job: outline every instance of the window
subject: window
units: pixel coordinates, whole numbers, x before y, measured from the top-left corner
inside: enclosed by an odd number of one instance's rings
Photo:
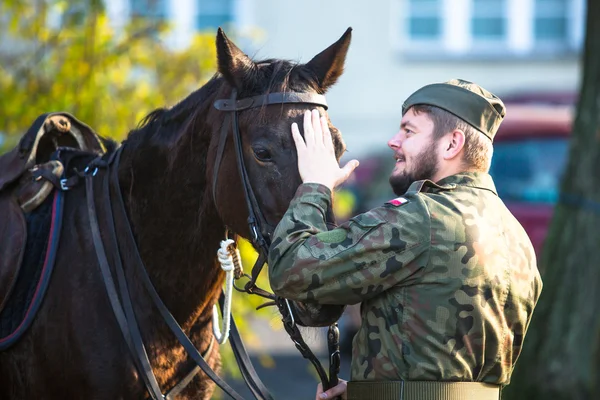
[[[568,38],[569,12],[567,0],[535,0],[535,6],[534,35],[536,42],[553,42],[566,43]]]
[[[472,5],[471,28],[471,33],[474,40],[481,39],[503,39],[506,35],[506,22],[505,1],[501,0],[474,0]]]
[[[196,28],[199,30],[213,30],[219,27],[219,26],[224,27],[233,21],[233,0],[198,0],[197,4],[198,10],[196,21]]]
[[[131,0],[130,4],[131,12],[131,17],[141,17],[157,21],[165,20],[167,16],[167,0]]]
[[[583,38],[585,7],[585,0],[394,0],[392,10],[392,44],[405,55],[435,58],[444,57],[530,57],[547,56],[561,57],[569,53],[576,53],[581,47]]]
[[[408,30],[410,37],[416,40],[438,40],[442,32],[441,9],[440,4],[442,0],[409,0],[409,9]]]

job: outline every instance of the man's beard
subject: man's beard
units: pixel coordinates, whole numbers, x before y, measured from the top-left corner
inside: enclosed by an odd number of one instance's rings
[[[428,179],[432,179],[438,170],[438,164],[435,143],[433,143],[420,153],[418,155],[415,159],[415,164],[410,172],[407,170],[405,164],[405,170],[397,174],[391,175],[389,179],[390,184],[394,193],[399,196],[403,195],[408,189],[413,182]]]

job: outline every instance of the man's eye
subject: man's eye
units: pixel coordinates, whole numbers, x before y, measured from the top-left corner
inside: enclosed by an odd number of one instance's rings
[[[270,161],[272,160],[270,152],[267,150],[262,148],[258,148],[253,150],[256,158],[261,161]]]

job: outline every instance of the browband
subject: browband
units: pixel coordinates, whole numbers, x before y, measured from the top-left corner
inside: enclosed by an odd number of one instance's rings
[[[328,107],[325,97],[321,94],[311,93],[285,92],[278,92],[276,93],[272,93],[241,99],[234,102],[230,99],[222,99],[214,101],[214,106],[217,110],[226,111],[239,111],[251,108],[261,107],[265,105],[276,104],[295,103],[312,104],[317,106],[321,106],[327,109]]]

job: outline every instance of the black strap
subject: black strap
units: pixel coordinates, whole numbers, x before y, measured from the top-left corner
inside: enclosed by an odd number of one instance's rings
[[[292,311],[288,300],[280,297],[277,297],[276,303],[281,314],[284,328],[294,343],[296,347],[303,357],[307,359],[312,363],[318,374],[323,386],[324,390],[329,390],[329,380],[325,371],[318,359],[310,349],[304,340],[294,320]]]
[[[240,134],[238,113],[234,111],[232,118],[232,126],[234,142],[236,153],[236,159],[245,196],[248,212],[248,223],[253,244],[258,248],[263,249],[267,252],[269,246],[265,237],[265,233],[261,230],[265,220],[257,201],[254,192],[250,183],[243,156],[243,149]],[[237,91],[233,90],[232,98],[234,99]]]
[[[87,198],[90,224],[94,243],[101,271],[111,306],[136,366],[150,394],[151,398],[156,400],[165,398],[162,394],[151,368],[135,318],[135,314],[131,303],[119,254],[113,254],[113,260],[121,292],[122,300],[125,304],[125,311],[120,302],[112,276],[106,252],[100,231],[94,199],[94,183],[92,175],[88,175],[86,181]],[[136,265],[139,269],[143,284],[169,327],[193,360],[219,387],[236,400],[244,400],[227,383],[217,376],[185,334],[162,302],[151,282],[144,268],[132,234],[130,225],[125,223],[129,231],[125,237],[132,244],[137,261]],[[110,161],[115,160],[111,170],[110,187],[109,189],[109,172],[105,173],[105,185],[103,189],[107,206],[111,202],[110,197],[111,191],[117,201],[118,218],[124,218],[123,221],[128,221],[118,182],[118,167],[121,151],[120,147],[116,156],[112,155]],[[195,368],[167,394],[172,397],[181,391],[193,378],[199,370]],[[108,234],[112,238],[111,244],[118,253],[111,203],[107,209],[108,225],[112,228]],[[207,352],[212,349],[212,343]]]
[[[219,110],[232,112],[232,132],[237,164],[248,212],[248,225],[252,243],[258,251],[259,256],[251,272],[250,280],[246,284],[243,291],[270,299],[274,299],[280,310],[284,326],[287,332],[304,358],[308,359],[315,367],[325,389],[329,389],[334,381],[337,385],[337,371],[339,371],[339,351],[329,359],[335,363],[330,366],[331,375],[329,379],[320,362],[307,345],[294,321],[291,309],[287,300],[279,298],[257,286],[256,282],[261,271],[268,258],[269,246],[268,232],[262,230],[266,227],[266,222],[251,185],[245,165],[239,127],[238,111],[271,104],[296,103],[320,105],[327,108],[324,96],[310,93],[274,93],[237,100],[237,92],[233,88],[231,96],[228,100],[218,100],[214,103],[214,107]],[[218,152],[213,173],[213,199],[216,204],[216,191],[219,169],[227,137],[227,115],[224,120],[218,147]]]
[[[214,107],[221,111],[241,111],[246,109],[258,107],[275,104],[286,104],[290,103],[311,104],[324,107],[326,110],[328,107],[325,96],[315,93],[285,92],[276,92],[237,100],[233,99],[222,99],[214,101]]]
[[[339,382],[338,376],[340,369],[340,359],[339,336],[339,331],[338,324],[334,323],[329,327],[327,336],[329,359],[329,388],[335,387]]]
[[[117,240],[110,196],[110,174],[106,171],[103,178],[104,201],[107,235],[105,236],[109,242],[107,244],[113,251],[109,252],[115,271],[121,295],[121,301],[124,307],[130,332],[139,360],[141,364],[143,373],[146,377],[145,381],[149,382],[151,386],[152,392],[160,394],[160,399],[164,398],[151,366],[136,319],[124,272]],[[117,163],[113,172],[117,170]]]
[[[153,399],[157,400],[162,398],[162,394],[155,379],[153,381],[150,376],[154,377],[150,369],[150,374],[142,361],[145,354],[138,353],[139,345],[134,343],[131,337],[126,315],[121,306],[114,282],[111,274],[105,250],[100,233],[94,199],[94,192],[93,188],[94,184],[92,177],[86,178],[86,192],[88,207],[88,212],[93,241],[102,276],[110,303],[119,326],[124,337],[136,366],[142,373],[140,374]]]
[[[48,181],[56,188],[60,190],[61,186],[60,178],[54,173],[54,171],[42,168],[39,168],[32,170],[32,177],[37,180],[38,179],[44,179]]]
[[[217,153],[213,169],[212,192],[213,201],[216,207],[217,203],[217,197],[216,192],[219,170],[220,172],[220,166],[224,152],[225,145],[227,141],[228,134],[228,125],[227,123],[228,115],[226,115],[223,122],[220,134],[219,141],[217,149]],[[231,101],[235,101],[236,91],[235,93],[235,89],[232,93]]]
[[[171,400],[178,395],[186,388],[193,379],[202,369],[194,362],[190,372],[181,380],[165,394],[165,400]],[[212,335],[210,344],[207,350],[204,352],[203,357],[204,358],[208,357],[212,351],[215,341]]]
[[[243,151],[239,128],[238,114],[235,111],[232,116],[232,123],[231,125],[236,157],[236,161],[248,212],[248,225],[252,243],[259,251],[259,257],[252,269],[250,281],[246,284],[244,289],[247,293],[256,294],[270,299],[274,299],[274,295],[256,286],[256,281],[266,261],[269,248],[269,240],[265,237],[269,234],[263,230],[266,223],[251,185],[250,183],[243,156]],[[212,194],[215,205],[217,204],[216,194],[219,170],[228,136],[228,116],[226,115],[224,119],[220,135],[215,164],[213,171]],[[233,88],[230,100],[223,100],[233,104],[236,102],[237,91]],[[295,96],[298,101],[303,96]],[[287,95],[293,95],[289,93]]]
[[[243,400],[243,398],[215,373],[195,347],[162,301],[149,277],[141,259],[130,224],[126,223],[126,233],[121,236],[127,243],[126,248],[130,249],[132,257],[139,276],[143,284],[155,305],[165,322],[189,355],[209,378],[215,382],[224,392],[234,399],[239,400]],[[118,172],[119,154],[115,159],[114,163],[112,167],[111,189],[115,195],[116,204],[114,210],[117,219],[124,221],[128,220],[123,199],[121,194],[118,179]]]
[[[244,345],[232,314],[230,316],[230,334],[229,338],[233,352],[241,372],[242,376],[248,387],[256,399],[273,400],[274,398],[259,377],[255,369]],[[224,303],[224,294],[222,293],[219,300],[220,305],[222,310]]]

